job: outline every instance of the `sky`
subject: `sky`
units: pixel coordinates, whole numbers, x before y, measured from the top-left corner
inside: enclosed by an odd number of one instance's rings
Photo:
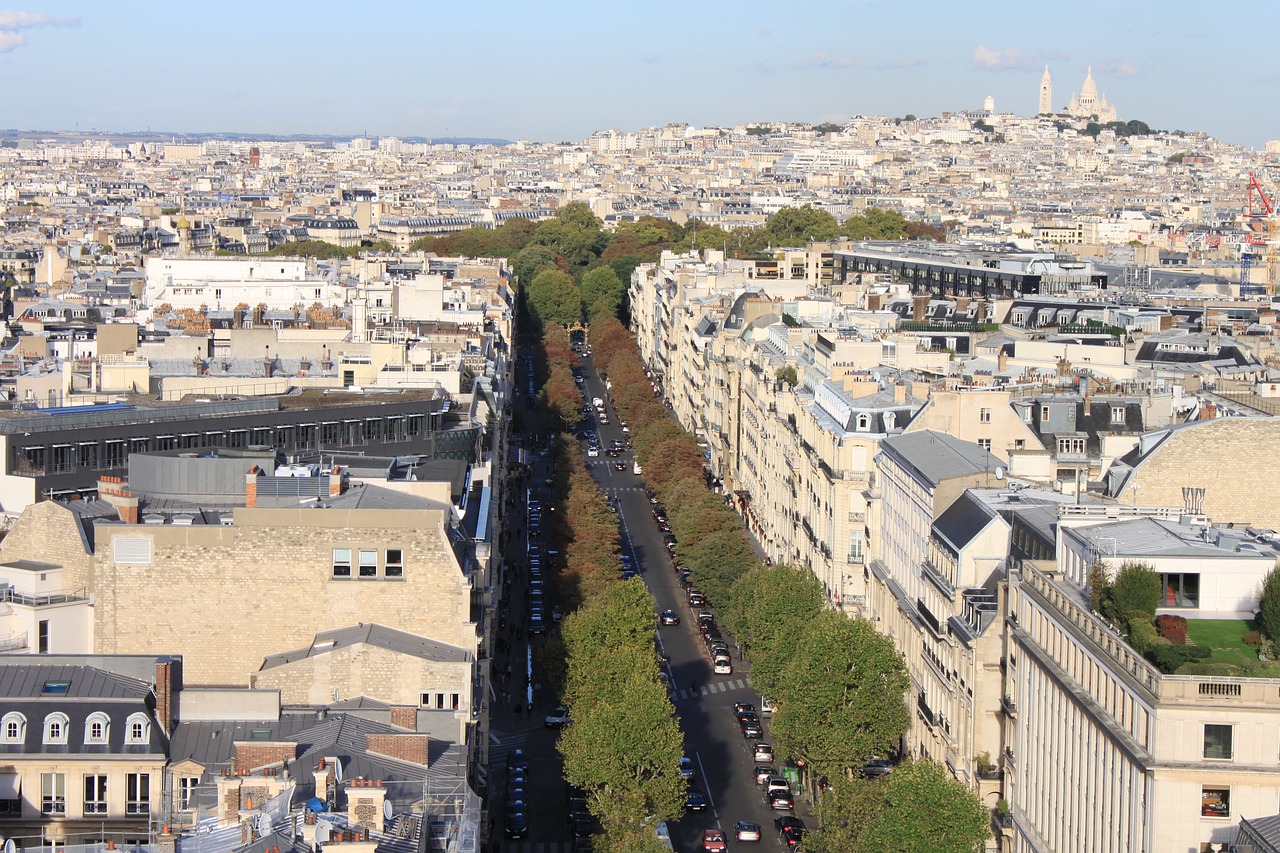
[[[1053,76],[1055,108],[1065,106],[1091,65],[1098,88],[1126,119],[1141,119],[1155,128],[1206,132],[1225,141],[1256,147],[1280,136],[1280,62],[1273,57],[1275,0],[1238,0],[1227,7],[1181,0],[848,0],[682,0],[593,0],[295,2],[274,0],[162,3],[127,0],[53,0],[0,9],[0,126],[22,130],[216,132],[526,139],[532,141],[578,141],[601,129],[631,130],[677,122],[701,126],[776,121],[840,122],[852,115],[926,116],[979,107],[992,95],[998,111],[1030,116],[1037,110],[1040,75],[1047,64]]]

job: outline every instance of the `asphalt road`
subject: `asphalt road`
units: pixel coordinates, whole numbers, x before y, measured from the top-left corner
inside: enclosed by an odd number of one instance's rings
[[[599,457],[587,458],[585,437],[581,443],[584,462],[604,493],[618,500],[621,541],[654,597],[657,613],[669,608],[681,615],[681,625],[657,628],[657,642],[667,658],[673,701],[685,735],[686,755],[694,761],[697,776],[694,785],[707,794],[710,805],[706,812],[690,813],[669,827],[676,851],[701,851],[702,830],[716,826],[725,831],[730,849],[783,850],[772,822],[781,813],[769,811],[761,788],[754,783],[753,741],[743,739],[733,712],[734,702],[750,702],[760,707],[760,694],[751,687],[749,662],[739,660],[732,636],[724,638],[734,652],[734,673],[715,676],[696,625],[696,620],[661,537],[641,476],[633,474],[631,451],[615,458],[603,453],[614,439],[626,440],[612,405],[608,403],[609,425],[597,425],[602,451]],[[491,752],[496,837],[506,853],[566,853],[572,849],[560,762],[554,746],[556,733],[541,724],[547,712],[556,704],[555,697],[536,696],[533,715],[514,716],[510,708],[501,708],[492,725],[500,741]],[[502,818],[507,759],[515,748],[523,749],[529,763],[527,812],[530,822],[528,839],[502,840]],[[521,635],[509,653],[515,672],[510,687],[513,703],[517,692],[525,693],[519,662],[532,639]],[[735,822],[748,819],[761,825],[763,839],[759,844],[737,843],[732,834]],[[588,400],[595,396],[610,399],[589,358],[582,360],[586,381],[580,386]],[[529,484],[547,512],[548,497],[542,484],[548,462],[540,460]],[[525,617],[522,591],[528,579],[525,573],[512,590],[510,612],[517,621]],[[768,715],[762,715],[766,742],[770,742]],[[625,462],[624,471],[613,470],[614,461]]]

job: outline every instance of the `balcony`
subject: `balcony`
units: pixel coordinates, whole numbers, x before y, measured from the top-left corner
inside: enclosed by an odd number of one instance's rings
[[[37,608],[47,606],[88,600],[87,591],[83,588],[71,593],[56,593],[41,595],[33,595],[19,592],[11,587],[5,586],[0,589],[0,602],[15,604]]]
[[[0,636],[0,652],[19,651],[28,648],[28,635],[26,631],[19,633],[12,633],[5,636]]]
[[[1006,716],[1012,718],[1017,716],[1017,706],[1014,700],[1007,696],[1002,696],[1000,704],[1002,713]]]

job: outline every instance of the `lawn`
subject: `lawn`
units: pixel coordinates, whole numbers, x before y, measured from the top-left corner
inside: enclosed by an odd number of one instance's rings
[[[1228,663],[1240,666],[1256,665],[1258,661],[1257,650],[1244,644],[1243,639],[1244,634],[1257,628],[1252,620],[1208,619],[1188,619],[1188,638],[1191,643],[1208,647],[1213,650],[1213,654],[1205,663]]]

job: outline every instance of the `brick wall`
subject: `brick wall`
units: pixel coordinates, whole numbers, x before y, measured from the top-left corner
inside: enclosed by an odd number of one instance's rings
[[[418,709],[414,706],[402,706],[398,705],[391,708],[391,721],[393,725],[412,730],[416,730]]]
[[[424,734],[366,734],[366,749],[372,752],[423,766],[428,766],[429,735]]]
[[[1137,502],[1142,505],[1183,506],[1182,486],[1193,486],[1206,488],[1203,512],[1214,520],[1280,530],[1280,485],[1270,468],[1280,452],[1280,418],[1220,418],[1175,431],[1166,442],[1138,467],[1128,483],[1138,483]],[[1119,499],[1123,503],[1133,503],[1134,496],[1130,487]]]
[[[236,741],[235,745],[235,769],[237,774],[246,775],[257,769],[267,766],[293,760],[297,754],[297,744],[288,742],[249,741],[251,742]]]

